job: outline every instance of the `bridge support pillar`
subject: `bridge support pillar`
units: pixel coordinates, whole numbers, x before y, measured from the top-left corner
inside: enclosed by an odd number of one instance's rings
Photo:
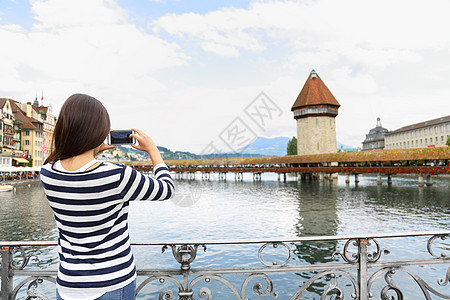
[[[418,177],[418,185],[419,187],[423,187],[424,185],[424,179],[422,174],[419,174]]]
[[[377,185],[382,185],[382,180],[381,175],[379,172],[377,175]]]
[[[359,174],[355,174],[355,182],[356,184],[360,182],[359,178]]]
[[[261,181],[261,173],[253,173],[253,181]]]
[[[235,181],[243,181],[243,173],[241,172],[236,172],[235,175]]]
[[[277,173],[277,180],[280,181],[280,173]]]
[[[345,176],[345,183],[348,184],[350,183],[350,176],[351,175],[347,174]]]
[[[219,172],[218,177],[220,182],[220,180],[226,181],[226,172]]]
[[[202,175],[202,180],[210,180],[210,173],[208,172],[203,172]]]
[[[387,183],[388,185],[392,185],[392,177],[389,173],[389,175],[387,175]]]
[[[431,175],[427,175],[426,178],[426,184],[427,186],[431,186],[433,185],[432,180],[432,179]]]
[[[286,182],[286,173],[283,173],[283,181]]]
[[[319,175],[319,182],[323,182],[324,180],[324,173],[320,172]]]

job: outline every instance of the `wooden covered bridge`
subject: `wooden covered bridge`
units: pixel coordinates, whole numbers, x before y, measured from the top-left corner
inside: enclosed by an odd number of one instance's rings
[[[217,173],[220,179],[226,179],[226,173],[234,173],[235,180],[242,180],[242,173],[253,173],[254,180],[260,180],[262,173],[273,172],[285,178],[287,173],[296,173],[299,179],[315,179],[322,181],[326,179],[333,180],[333,174],[345,174],[348,183],[351,175],[355,176],[355,182],[359,181],[358,174],[376,174],[378,178],[378,184],[381,184],[381,175],[387,176],[387,182],[391,185],[391,176],[399,174],[417,174],[420,186],[432,184],[431,175],[450,174],[450,147],[439,147],[437,148],[426,148],[364,151],[360,152],[344,152],[323,154],[264,157],[232,158],[166,160],[170,170],[180,177],[195,178],[196,172],[200,172],[203,179],[209,179],[211,173]],[[125,163],[141,171],[151,171],[152,167],[151,161],[132,161]]]

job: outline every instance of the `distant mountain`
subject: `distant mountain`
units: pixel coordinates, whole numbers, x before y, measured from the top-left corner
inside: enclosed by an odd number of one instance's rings
[[[337,150],[343,149],[349,151],[349,150],[352,151],[356,151],[356,148],[355,148],[351,146],[345,145],[343,144],[338,141],[337,142]]]
[[[239,148],[237,152],[231,153],[213,153],[205,155],[200,155],[189,152],[181,151],[172,151],[166,147],[158,146],[163,159],[186,159],[209,158],[224,158],[262,156],[285,156],[287,153],[287,144],[291,138],[285,137],[268,138],[260,137],[246,147]],[[140,151],[130,147],[119,146],[118,148],[125,152],[132,152],[140,154],[145,157],[149,157],[147,153],[143,151]],[[337,144],[337,150],[342,148],[348,151],[356,151],[356,148],[343,144],[338,141]]]
[[[245,147],[238,149],[239,152],[243,154],[252,154],[256,155],[257,154],[265,156],[283,156],[287,154],[287,144],[290,138],[286,137],[266,138],[258,137],[254,142]]]

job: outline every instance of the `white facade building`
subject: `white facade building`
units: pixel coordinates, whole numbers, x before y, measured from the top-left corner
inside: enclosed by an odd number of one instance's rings
[[[436,147],[446,146],[446,142],[450,137],[450,115],[443,117],[423,122],[403,127],[394,131],[389,132],[385,134],[385,149],[404,149],[413,148]]]

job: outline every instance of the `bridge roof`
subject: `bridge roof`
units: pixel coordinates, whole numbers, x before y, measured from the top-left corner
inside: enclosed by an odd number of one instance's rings
[[[185,166],[212,165],[245,165],[249,164],[253,165],[260,164],[283,164],[306,163],[345,162],[349,163],[356,162],[375,162],[398,161],[429,160],[441,160],[450,159],[450,147],[438,147],[436,148],[398,149],[394,150],[376,150],[357,152],[345,152],[310,155],[298,155],[284,156],[262,157],[230,158],[202,159],[168,160],[165,161],[167,165],[181,165]],[[125,163],[128,165],[139,166],[147,166],[151,165],[151,161],[133,161]]]
[[[302,108],[307,106],[330,105],[340,107],[339,103],[329,90],[321,79],[315,71],[316,70],[312,70],[299,95],[298,96],[291,109],[293,111],[296,109]]]

